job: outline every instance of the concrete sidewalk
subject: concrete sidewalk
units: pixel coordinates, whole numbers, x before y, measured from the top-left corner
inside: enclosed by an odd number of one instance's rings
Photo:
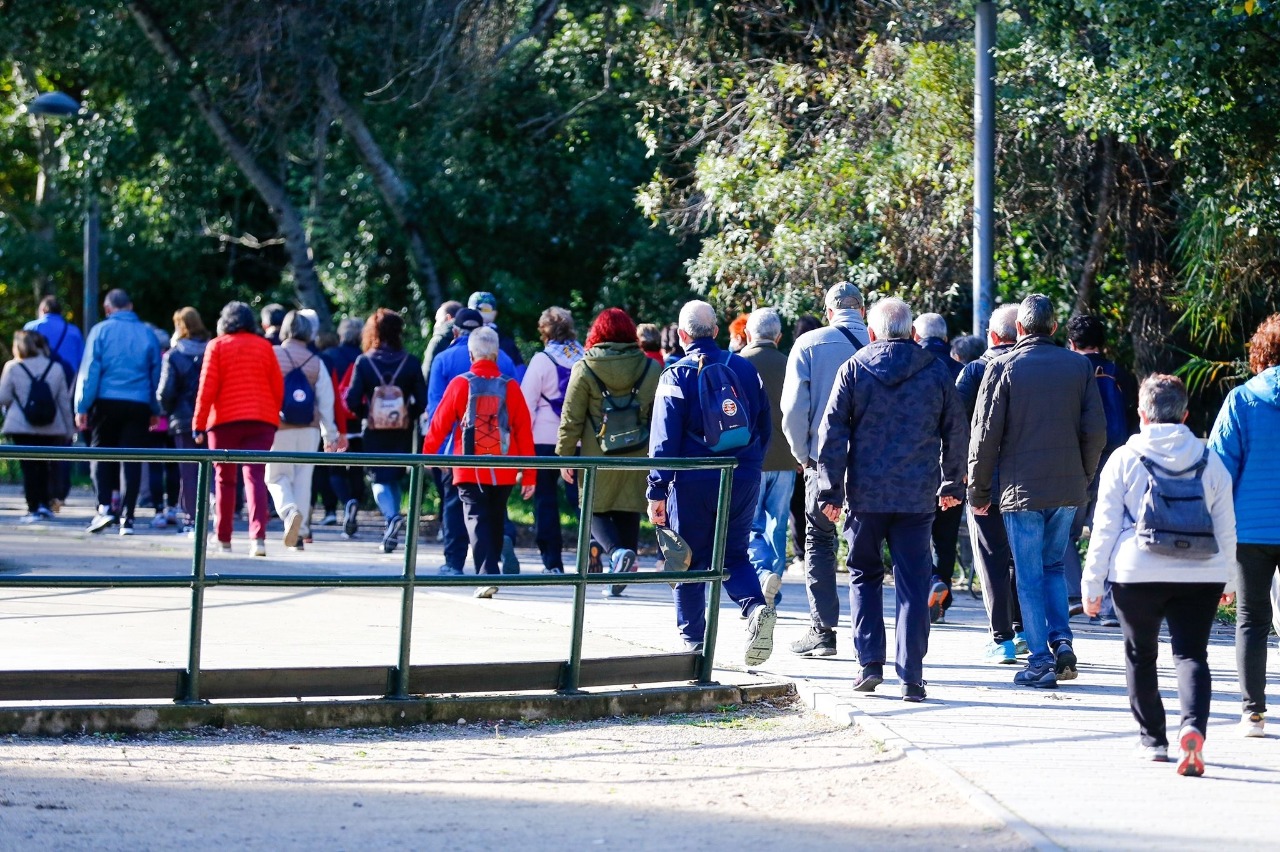
[[[980,662],[985,635],[981,605],[962,591],[945,624],[935,626],[925,669],[930,700],[919,706],[902,702],[892,676],[874,695],[856,695],[848,689],[855,673],[846,599],[836,658],[795,658],[786,648],[808,625],[802,577],[787,575],[773,656],[758,673],[793,680],[807,701],[827,715],[856,724],[919,759],[1038,848],[1127,849],[1275,848],[1280,819],[1280,739],[1244,740],[1233,732],[1239,709],[1232,631],[1224,627],[1214,636],[1210,660],[1215,675],[1214,718],[1207,735],[1207,778],[1181,779],[1170,764],[1141,763],[1130,756],[1137,732],[1126,701],[1120,633],[1076,622],[1081,677],[1052,693],[1015,689],[1011,682],[1016,668]],[[184,659],[189,594],[181,590],[58,590],[12,590],[0,596],[0,669],[179,666]],[[399,593],[393,590],[213,589],[207,595],[205,665],[239,665],[394,664]],[[419,591],[414,663],[563,658],[567,653],[572,606],[570,589],[504,590],[491,601],[474,600],[466,589]],[[37,528],[17,526],[22,507],[14,489],[0,489],[0,572],[76,573],[85,569],[178,574],[188,570],[190,542],[172,533],[142,528],[132,539],[84,534],[88,502],[80,500],[53,524]],[[622,599],[589,598],[584,652],[588,657],[675,650],[678,646],[669,589],[661,586],[631,586]],[[316,528],[317,542],[302,554],[286,553],[272,538],[266,560],[238,556],[209,565],[262,572],[394,571],[402,555],[377,556],[373,531],[356,542],[340,542],[334,528]],[[725,682],[742,678],[743,623],[725,598],[716,663]],[[1177,725],[1173,670],[1166,654],[1160,671],[1172,730]],[[440,550],[428,543],[420,557],[420,571],[435,571]],[[1272,650],[1268,682],[1276,698],[1280,655]],[[535,552],[519,552],[527,570],[539,567]]]

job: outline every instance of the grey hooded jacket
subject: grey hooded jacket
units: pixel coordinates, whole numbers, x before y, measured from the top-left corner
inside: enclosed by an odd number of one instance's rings
[[[851,308],[835,311],[830,326],[805,333],[796,340],[789,355],[782,393],[782,429],[792,455],[799,464],[807,464],[818,459],[818,433],[838,371],[857,350],[840,329],[848,329],[861,346],[867,346],[869,338],[861,313]]]

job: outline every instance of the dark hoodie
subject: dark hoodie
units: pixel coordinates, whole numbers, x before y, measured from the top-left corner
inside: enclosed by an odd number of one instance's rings
[[[819,501],[836,505],[846,503],[850,512],[904,513],[934,513],[941,495],[962,498],[969,425],[948,369],[930,353],[907,339],[875,341],[861,349],[840,369],[818,433]]]

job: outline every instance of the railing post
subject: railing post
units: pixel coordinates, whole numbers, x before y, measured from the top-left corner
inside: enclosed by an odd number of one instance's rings
[[[198,462],[196,513],[194,521],[194,542],[188,660],[182,695],[177,703],[186,704],[202,703],[199,694],[200,660],[202,647],[203,602],[206,579],[206,552],[209,518],[209,494],[211,479],[211,462],[206,459]]]
[[[720,470],[715,529],[713,541],[711,570],[712,576],[708,604],[703,652],[699,667],[698,684],[712,684],[712,677],[721,598],[728,519],[730,510],[733,469],[728,467]]]
[[[574,590],[574,599],[570,654],[560,693],[580,693],[579,686],[582,656],[582,641],[585,619],[585,601],[588,588],[587,580],[589,573],[591,534],[590,530],[593,513],[594,494],[597,471],[595,466],[583,469],[583,479],[581,485],[581,508],[579,520],[576,564],[578,575]]]
[[[406,524],[405,559],[403,581],[398,662],[394,689],[387,698],[402,700],[409,698],[409,680],[411,660],[411,639],[416,586],[416,571],[420,516],[423,491],[423,466],[415,463],[410,469],[409,517]]]

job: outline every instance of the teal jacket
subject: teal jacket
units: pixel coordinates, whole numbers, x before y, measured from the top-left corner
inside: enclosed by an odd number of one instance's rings
[[[1229,393],[1214,424],[1208,444],[1222,460],[1232,478],[1238,542],[1250,544],[1280,544],[1280,443],[1280,366],[1267,369]]]

